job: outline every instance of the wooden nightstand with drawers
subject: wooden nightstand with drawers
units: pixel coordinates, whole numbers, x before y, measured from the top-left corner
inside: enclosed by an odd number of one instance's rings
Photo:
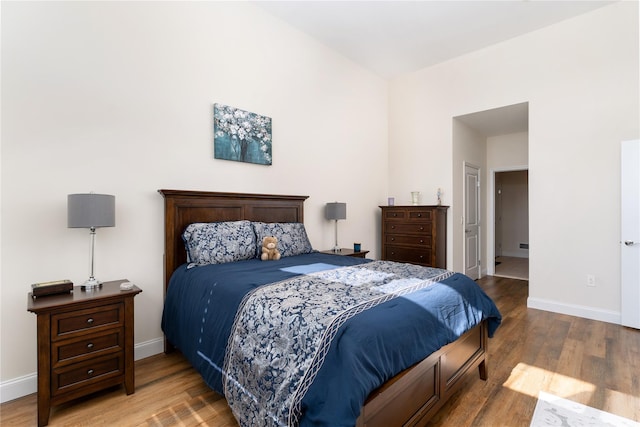
[[[103,282],[101,289],[83,292],[79,286],[73,287],[73,293],[34,298],[29,293],[27,310],[37,314],[38,381],[38,426],[48,425],[50,407],[119,384],[124,384],[127,395],[135,392],[134,361],[134,296],[143,291],[135,286],[129,290],[121,290],[119,285],[127,280]]]
[[[341,248],[340,252],[336,252],[331,249],[329,250],[321,251],[321,253],[334,255],[349,256],[359,258],[366,258],[366,256],[369,251],[367,250],[354,251],[353,249],[345,248]]]

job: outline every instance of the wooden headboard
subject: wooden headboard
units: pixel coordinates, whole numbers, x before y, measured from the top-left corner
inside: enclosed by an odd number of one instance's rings
[[[164,206],[165,229],[164,236],[164,279],[165,293],[168,286],[171,275],[177,267],[186,262],[186,251],[181,237],[184,230],[189,224],[199,222],[211,222],[245,220],[267,222],[303,222],[304,217],[303,212],[304,202],[309,196],[257,194],[214,192],[173,190],[161,189],[157,191],[164,196],[165,201]]]

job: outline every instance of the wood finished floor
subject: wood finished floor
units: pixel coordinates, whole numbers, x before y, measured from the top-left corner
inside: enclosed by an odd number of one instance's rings
[[[478,282],[496,302],[504,317],[503,323],[489,343],[489,379],[481,382],[476,371],[465,378],[466,385],[442,408],[431,422],[429,426],[492,426],[527,427],[533,414],[538,392],[544,391],[640,422],[640,331],[611,324],[525,308],[529,285],[526,281],[486,276]],[[128,396],[118,387],[56,407],[51,412],[49,426],[237,426],[224,399],[209,389],[178,353],[169,355],[158,355],[136,362],[136,393]],[[0,405],[0,425],[5,426],[36,426],[36,398],[34,394]]]

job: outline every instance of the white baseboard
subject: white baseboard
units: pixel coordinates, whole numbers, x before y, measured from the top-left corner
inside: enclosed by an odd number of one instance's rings
[[[33,373],[6,381],[0,383],[0,403],[7,402],[37,392],[37,373]],[[135,345],[134,352],[134,356],[135,360],[143,359],[164,352],[164,338],[158,338]]]
[[[33,373],[0,383],[0,403],[3,403],[37,392],[37,374]]]
[[[134,351],[134,359],[137,360],[143,359],[164,352],[164,337],[159,338],[136,344]]]
[[[584,318],[616,324],[621,324],[621,313],[612,311],[599,309],[591,307],[563,303],[537,298],[529,297],[527,300],[527,307],[530,308],[537,309]]]

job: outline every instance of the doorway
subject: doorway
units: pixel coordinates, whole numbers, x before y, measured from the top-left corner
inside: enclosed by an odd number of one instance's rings
[[[528,169],[514,169],[512,170],[499,170],[493,171],[493,219],[494,275],[498,276],[525,280],[529,279],[529,239],[528,196]]]

